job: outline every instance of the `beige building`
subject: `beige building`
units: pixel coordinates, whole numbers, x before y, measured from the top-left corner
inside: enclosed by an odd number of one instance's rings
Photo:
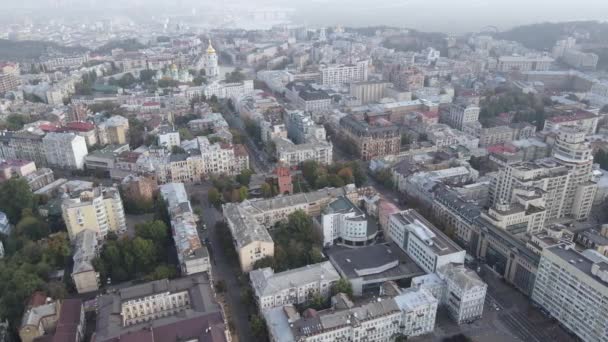
[[[401,140],[400,128],[389,121],[385,119],[367,120],[359,120],[353,116],[349,115],[340,119],[341,132],[352,141],[356,146],[360,157],[364,160],[370,160],[374,158],[397,154],[400,152]]]
[[[109,144],[113,144],[120,145],[128,143],[128,136],[129,124],[127,119],[118,115],[116,115],[111,117],[102,123],[97,126],[98,136],[98,142],[103,145]]]
[[[62,213],[71,241],[75,238],[77,234],[86,229],[93,230],[97,235],[97,239],[103,239],[110,232],[121,234],[126,231],[126,226],[125,215],[121,198],[117,189],[111,187],[107,188],[101,187],[89,190],[85,190],[79,193],[73,198],[65,199],[62,204]]]
[[[350,84],[350,95],[356,98],[361,101],[361,104],[366,104],[372,102],[376,102],[383,98],[386,90],[391,84],[390,82],[374,81],[367,81],[365,82],[354,82]]]

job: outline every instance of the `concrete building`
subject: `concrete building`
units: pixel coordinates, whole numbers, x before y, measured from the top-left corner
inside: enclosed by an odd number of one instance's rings
[[[549,118],[545,120],[543,131],[552,132],[558,132],[561,127],[570,126],[575,126],[581,129],[588,135],[592,135],[596,133],[598,124],[600,117],[593,113],[586,111],[578,111],[578,112],[570,114],[555,116]]]
[[[194,214],[183,183],[169,183],[161,186],[160,191],[162,198],[166,201],[171,219],[171,225],[173,238],[182,275],[190,275],[202,272],[209,272],[211,267],[208,250],[201,242],[197,227],[198,217]]]
[[[109,144],[122,145],[128,143],[128,137],[129,123],[127,119],[119,115],[114,115],[103,122],[97,125],[98,143],[104,145]]]
[[[332,99],[325,91],[314,88],[309,82],[295,81],[287,84],[286,86],[285,97],[293,103],[299,109],[309,112],[321,112],[330,111]]]
[[[293,306],[278,307],[265,312],[264,317],[267,323],[271,342],[351,341],[362,341],[389,342],[399,335],[411,337],[427,334],[434,330],[437,307],[437,301],[426,289],[407,289],[400,292],[393,297],[383,298],[355,306],[349,299],[336,296],[334,308],[317,312],[313,310],[301,316],[294,310]]]
[[[584,70],[591,71],[596,70],[599,59],[598,55],[594,53],[586,52],[574,49],[566,49],[563,54],[561,60],[568,65],[572,67],[580,70]]]
[[[203,335],[209,342],[226,342],[231,340],[221,308],[216,301],[210,280],[207,274],[200,274],[170,280],[164,279],[124,288],[98,297],[98,304],[95,337],[95,341],[101,342],[124,341],[130,342],[141,341],[163,341],[172,342],[196,340]]]
[[[326,250],[328,256],[330,261],[342,278],[347,279],[351,284],[354,296],[359,296],[373,294],[377,294],[385,282],[390,281],[397,281],[406,283],[418,276],[422,276],[424,272],[409,256],[394,243],[385,243],[381,244],[370,245],[354,249],[337,246],[332,247]]]
[[[25,309],[18,331],[21,341],[26,342],[32,342],[47,333],[53,331],[57,328],[57,324],[62,303],[60,300],[55,301],[48,297],[42,292],[34,292],[30,298]]]
[[[18,63],[6,62],[0,62],[0,94],[3,94],[9,91],[17,89],[21,84],[20,71],[20,67]]]
[[[439,268],[437,274],[445,283],[445,289],[443,296],[440,300],[441,304],[446,306],[451,317],[459,324],[474,321],[482,317],[486,294],[487,290],[487,286],[473,270],[468,269],[462,265],[452,264],[448,264]]]
[[[154,199],[154,195],[158,190],[158,186],[155,177],[142,175],[143,176],[129,175],[123,179],[121,183],[121,188],[125,197],[135,203],[138,202],[150,202]]]
[[[502,56],[498,58],[497,70],[501,72],[506,72],[517,71],[521,72],[536,71],[545,71],[549,70],[550,66],[554,61],[552,58],[544,56]]]
[[[86,142],[83,137],[70,133],[48,133],[42,140],[43,145],[48,165],[69,169],[84,169],[84,159],[88,153]]]
[[[385,96],[385,91],[391,84],[390,82],[374,81],[368,81],[364,82],[354,82],[350,83],[350,95],[358,99],[362,104],[366,104],[374,102],[377,102]]]
[[[276,159],[291,167],[299,166],[303,161],[313,160],[325,165],[330,165],[333,161],[333,146],[331,142],[312,140],[312,141],[300,144],[295,144],[289,140],[284,138],[278,138],[273,140],[276,148]]]
[[[275,307],[284,306],[290,304],[303,304],[309,302],[315,295],[319,295],[327,300],[331,293],[331,288],[340,278],[338,273],[329,261],[307,266],[278,273],[275,273],[271,267],[263,268],[254,270],[250,272],[250,278],[256,301],[261,312]]]
[[[171,152],[172,147],[177,146],[179,147],[181,143],[180,136],[179,132],[175,130],[170,126],[161,126],[157,135],[157,141],[158,145],[165,148]]]
[[[559,245],[543,249],[532,296],[532,301],[557,320],[564,327],[583,341],[598,342],[608,340],[608,305],[608,259],[595,251],[587,250],[581,253],[566,245]]]
[[[384,119],[359,120],[352,115],[348,115],[340,119],[340,124],[341,132],[354,143],[362,160],[370,160],[374,158],[398,154],[400,150],[401,142],[401,137],[399,127]]]
[[[323,241],[325,247],[335,244],[343,245],[352,247],[363,246],[374,242],[375,238],[378,233],[378,226],[374,218],[368,216],[358,207],[347,198],[342,196],[329,203],[322,215],[320,225]]]
[[[472,123],[478,122],[480,108],[476,106],[470,105],[456,104],[452,104],[446,112],[442,119],[446,122],[445,123],[454,128],[459,130],[463,130],[463,126]]]
[[[61,205],[62,214],[71,241],[84,229],[90,229],[96,233],[99,240],[104,239],[110,231],[120,234],[126,232],[126,226],[125,215],[121,198],[118,189],[111,187],[100,187],[73,193],[73,197],[64,199]]]
[[[78,293],[86,293],[96,291],[99,289],[100,282],[99,275],[94,268],[92,263],[93,259],[97,257],[99,253],[99,245],[96,233],[95,231],[88,229],[84,229],[77,234],[73,240],[74,250],[73,258],[74,264],[71,275],[71,277]]]
[[[429,273],[436,272],[439,267],[450,263],[463,264],[466,252],[457,245],[448,237],[413,209],[410,209],[391,215],[389,221],[389,237],[393,241],[411,257],[424,271]]]
[[[14,132],[6,131],[4,132],[0,132],[0,156],[4,159],[17,159],[34,161],[38,167],[47,165],[46,151],[43,145],[43,136],[26,132]]]
[[[331,86],[340,86],[347,83],[356,82],[367,81],[368,76],[369,60],[362,60],[352,64],[342,65],[321,65],[319,69],[321,76],[321,84]]]

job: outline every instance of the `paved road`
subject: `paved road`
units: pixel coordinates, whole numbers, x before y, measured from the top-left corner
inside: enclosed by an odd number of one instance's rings
[[[215,223],[223,219],[221,212],[210,206],[207,198],[207,194],[212,185],[207,182],[200,185],[188,185],[187,190],[191,198],[198,198],[200,205],[194,205],[201,208],[203,213],[202,218],[208,229],[201,233],[201,238],[208,238],[209,242],[209,250],[212,263],[212,270],[214,281],[223,280],[226,285],[226,290],[225,295],[236,331],[240,341],[252,341],[247,308],[241,301],[241,288],[237,276],[241,272],[238,268],[226,258],[225,254],[221,247],[219,236],[215,229]]]

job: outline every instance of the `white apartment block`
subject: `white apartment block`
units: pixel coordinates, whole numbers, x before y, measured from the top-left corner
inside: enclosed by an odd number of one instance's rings
[[[354,64],[342,65],[324,65],[320,66],[321,80],[322,85],[339,86],[347,83],[356,82],[367,81],[368,76],[369,60],[362,60],[364,61],[359,61]]]
[[[585,52],[574,49],[566,49],[563,54],[562,61],[572,67],[577,69],[588,70],[596,70],[599,59],[599,57],[596,53]]]
[[[308,160],[313,160],[325,165],[331,164],[333,160],[333,146],[331,142],[313,140],[309,142],[301,144],[295,144],[289,140],[284,138],[278,138],[273,140],[276,147],[276,158],[290,166],[297,166],[301,163]]]
[[[440,279],[444,280],[445,286],[444,297],[440,299],[441,303],[446,306],[451,317],[459,324],[472,321],[482,317],[487,288],[487,284],[482,281],[474,271],[466,268],[462,265],[448,264],[439,268],[437,273]]]
[[[459,130],[463,130],[463,126],[467,124],[477,122],[479,117],[480,112],[480,108],[477,106],[457,104],[452,104],[450,107],[449,112],[446,113],[445,119],[447,124],[454,128]]]
[[[554,59],[550,57],[544,56],[502,56],[498,58],[497,69],[498,71],[503,72],[520,71],[518,72],[539,71],[545,71],[549,70],[550,66],[554,61]]]
[[[309,302],[315,295],[319,295],[326,299],[330,297],[332,285],[341,278],[338,273],[329,261],[324,262],[278,273],[274,273],[273,268],[267,268],[257,269],[250,272],[250,279],[255,294],[256,300],[261,311],[271,308],[291,304],[301,304]]]
[[[251,95],[254,91],[253,80],[245,80],[241,82],[231,83],[226,83],[215,81],[205,87],[202,93],[208,98],[215,96],[219,99],[236,99],[241,97],[245,95]]]
[[[438,301],[426,289],[408,289],[391,298],[380,298],[366,304],[355,306],[351,302],[342,304],[338,307],[313,314],[313,316],[301,317],[292,306],[277,307],[263,312],[267,324],[271,342],[296,342],[351,341],[387,342],[394,340],[395,336],[400,334],[410,337],[426,334],[434,330]]]
[[[72,133],[48,133],[42,140],[43,145],[48,165],[56,166],[68,169],[84,169],[84,159],[88,152],[85,139],[81,136],[76,135]]]
[[[388,234],[391,240],[395,242],[399,247],[407,253],[410,258],[427,273],[436,272],[439,267],[451,263],[464,264],[465,251],[413,209],[409,209],[390,216]]]
[[[608,341],[608,258],[593,250],[587,250],[581,253],[566,245],[559,245],[543,249],[537,273],[532,296],[532,301],[559,321],[561,325],[585,342],[593,342]]]
[[[162,132],[157,135],[158,143],[158,145],[170,150],[175,146],[180,146],[181,143],[180,138],[179,132],[171,130],[167,130],[167,131]]]

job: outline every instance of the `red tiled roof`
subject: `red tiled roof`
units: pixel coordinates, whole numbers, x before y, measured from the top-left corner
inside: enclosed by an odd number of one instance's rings
[[[42,124],[38,126],[42,131],[49,132],[55,132],[57,131],[61,129],[57,126],[52,124]]]
[[[62,302],[58,324],[52,342],[75,341],[78,331],[78,326],[80,325],[80,321],[82,308],[82,301],[79,299],[67,299]]]
[[[69,130],[73,130],[81,132],[92,131],[95,127],[95,125],[91,123],[87,122],[69,122],[64,125],[65,128]]]
[[[593,118],[597,116],[596,115],[590,112],[584,111],[580,111],[574,114],[557,116],[547,119],[550,121],[554,123],[560,123],[574,121]]]

